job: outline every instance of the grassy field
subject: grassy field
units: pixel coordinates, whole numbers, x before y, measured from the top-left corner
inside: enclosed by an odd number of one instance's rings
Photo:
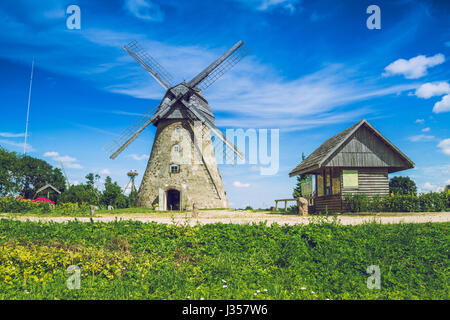
[[[343,226],[336,223],[322,223],[319,219],[315,224],[286,226],[260,224],[256,225],[214,224],[195,227],[125,221],[106,223],[43,223],[0,220],[0,299],[237,299],[450,299],[449,259],[450,223],[406,224],[381,225],[373,223],[356,226]],[[81,289],[68,290],[66,282],[70,275],[65,272],[70,265],[77,265],[81,271]],[[371,265],[379,266],[381,273],[381,289],[368,289],[366,269]]]

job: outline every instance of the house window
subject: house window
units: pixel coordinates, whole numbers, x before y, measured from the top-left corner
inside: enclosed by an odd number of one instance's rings
[[[180,146],[177,144],[173,146],[173,151],[175,152],[179,152],[180,150]]]
[[[330,170],[326,170],[325,173],[325,195],[331,195],[331,174]]]
[[[173,164],[171,165],[170,166],[170,173],[179,173],[180,171],[179,165]]]
[[[346,188],[358,188],[358,170],[343,170],[342,177],[343,175],[343,187]]]

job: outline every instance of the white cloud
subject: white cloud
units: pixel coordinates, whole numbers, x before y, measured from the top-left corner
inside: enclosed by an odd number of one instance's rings
[[[61,156],[58,152],[54,151],[49,151],[51,152],[45,152],[42,156],[52,158],[53,161],[62,163],[64,167],[74,169],[81,169],[84,167],[77,163],[78,160],[76,158],[68,156]]]
[[[108,169],[106,168],[102,170],[101,169],[100,174],[109,175],[111,174],[111,171]]]
[[[242,183],[238,181],[234,181],[233,183],[233,187],[234,186],[238,188],[246,188],[250,187],[250,184],[246,183]]]
[[[51,151],[53,152],[46,152],[42,155],[45,157],[58,157],[59,155],[59,153],[57,152]]]
[[[164,14],[159,5],[149,0],[125,0],[125,7],[131,14],[140,19],[148,21],[155,21],[159,22],[164,20]]]
[[[8,140],[0,139],[0,144],[3,144],[18,148],[22,151],[23,151],[25,143],[19,143],[13,142]],[[32,152],[36,151],[31,145],[27,143],[26,150],[28,152]]]
[[[413,136],[408,139],[413,142],[417,142],[430,141],[435,139],[435,137],[430,135],[427,135],[422,134],[414,136]]]
[[[429,182],[426,182],[424,183],[422,188],[427,191],[431,191],[436,192],[442,191],[443,188]]]
[[[436,102],[433,108],[433,112],[436,113],[450,112],[450,94],[449,94],[445,96],[444,96],[441,101]]]
[[[10,138],[23,137],[26,135],[23,133],[16,133],[4,132],[0,132],[0,137]]]
[[[149,159],[149,155],[144,154],[140,155],[135,154],[131,154],[129,155],[128,156],[128,157],[133,159],[139,161],[147,159]]]
[[[399,59],[388,65],[385,70],[384,76],[398,75],[402,75],[409,79],[416,79],[421,77],[427,74],[427,69],[443,63],[445,60],[444,54],[436,54],[436,55],[429,57],[422,55],[417,56],[408,60],[403,59]]]
[[[52,158],[54,159],[52,160],[62,162],[64,163],[68,163],[75,162],[77,161],[77,159],[69,156],[56,156]]]
[[[450,157],[450,137],[439,142],[438,146],[444,154],[449,155]]]
[[[425,132],[429,132],[431,129],[428,127],[425,128],[420,131]]]
[[[444,82],[426,83],[422,85],[417,89],[416,90],[415,95],[418,97],[422,98],[427,99],[434,96],[440,96],[442,95],[450,92],[450,86],[447,82],[443,81]]]
[[[82,168],[84,167],[77,163],[68,162],[64,163],[64,165],[66,168],[77,169],[84,169]]]
[[[289,13],[293,13],[299,9],[298,4],[302,1],[298,0],[234,0],[234,1],[242,3],[258,11],[268,11],[272,10],[276,8],[281,8],[289,12]]]
[[[420,123],[421,124],[425,122],[425,120],[423,119],[417,119],[416,118],[415,123]]]

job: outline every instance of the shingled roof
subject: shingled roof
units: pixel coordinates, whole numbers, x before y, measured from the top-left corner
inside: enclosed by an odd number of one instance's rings
[[[309,173],[322,167],[331,159],[335,152],[343,146],[361,126],[365,125],[389,147],[403,159],[407,163],[409,168],[414,167],[414,163],[394,145],[387,139],[366,120],[362,118],[362,120],[327,140],[294,169],[289,174],[290,177],[300,174]]]

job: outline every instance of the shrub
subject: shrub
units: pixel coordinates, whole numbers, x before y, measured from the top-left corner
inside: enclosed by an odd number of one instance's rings
[[[98,196],[96,193],[95,189],[88,185],[72,185],[69,189],[62,193],[59,198],[59,202],[63,202],[65,203],[69,202],[81,204],[85,202],[95,205],[98,205]]]
[[[40,208],[41,204],[40,202],[32,202],[31,200],[20,197],[14,198],[16,197],[7,197],[9,196],[0,198],[0,212],[17,213],[29,212],[30,211],[37,210]]]
[[[370,200],[368,196],[364,194],[347,194],[346,196],[345,194],[345,199],[349,208],[351,212],[364,212],[368,211],[369,207]]]
[[[431,192],[424,194],[416,195],[411,193],[407,195],[401,194],[394,194],[383,196],[378,195],[370,197],[364,194],[349,194],[344,196],[350,212],[436,212],[445,211],[450,209],[450,192]]]

